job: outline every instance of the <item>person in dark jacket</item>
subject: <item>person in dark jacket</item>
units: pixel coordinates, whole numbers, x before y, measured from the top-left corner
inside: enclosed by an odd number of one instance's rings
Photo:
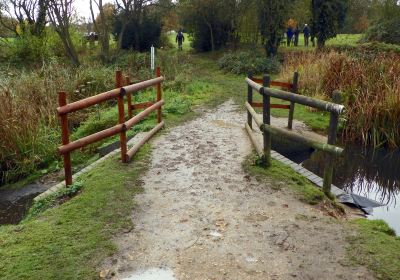
[[[296,47],[298,46],[300,31],[298,27],[297,25],[294,31],[294,46]]]
[[[288,27],[286,34],[287,36],[287,46],[289,47],[291,43],[293,36],[293,31],[291,27]]]
[[[303,29],[304,38],[305,46],[308,47],[309,45],[310,29],[306,23]]]
[[[182,46],[185,39],[183,34],[182,30],[180,30],[177,35],[176,37],[176,41],[178,44],[178,48],[179,50],[183,50]]]

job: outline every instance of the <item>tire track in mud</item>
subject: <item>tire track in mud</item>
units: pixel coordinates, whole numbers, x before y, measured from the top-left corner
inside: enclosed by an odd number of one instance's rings
[[[242,163],[251,152],[251,145],[244,129],[245,114],[241,113],[231,100],[215,109],[206,111],[201,117],[177,127],[158,137],[152,143],[153,149],[150,168],[143,178],[145,193],[136,196],[137,207],[131,215],[136,229],[115,239],[120,252],[104,263],[105,278],[120,279],[296,279],[374,279],[365,268],[349,266],[345,260],[345,230],[342,224],[312,207],[299,201],[287,190],[270,186],[285,184],[277,181],[258,182],[243,171]]]

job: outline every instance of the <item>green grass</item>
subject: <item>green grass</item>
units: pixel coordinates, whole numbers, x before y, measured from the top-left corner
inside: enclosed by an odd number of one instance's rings
[[[400,237],[395,237],[394,231],[384,222],[379,220],[372,220],[361,219],[350,222],[356,228],[356,233],[347,238],[350,243],[348,250],[348,254],[350,258],[354,263],[366,266],[373,271],[378,279],[387,280],[398,280],[400,276]]]
[[[183,51],[188,51],[192,50],[191,43],[191,39],[189,35],[190,34],[184,33],[185,40],[182,45],[183,49]],[[169,34],[168,37],[170,41],[171,44],[175,46],[176,49],[178,49],[178,44],[176,42],[176,33],[174,34]]]
[[[330,116],[329,113],[320,111],[311,111],[309,107],[299,104],[295,104],[294,118],[303,122],[314,131],[318,132],[323,133],[327,132],[329,125],[329,120]],[[288,118],[289,110],[285,109],[271,109],[271,115],[275,117]],[[289,105],[289,102],[274,98],[271,98],[271,104],[282,104]],[[260,94],[254,93],[254,98],[255,102],[262,102],[262,98]]]
[[[339,34],[334,38],[330,39],[326,42],[326,46],[356,46],[359,42],[363,36],[363,34]],[[315,49],[312,47],[311,38],[309,43],[309,47],[305,47],[303,34],[300,34],[299,39],[299,44],[297,48],[292,45],[289,47],[282,45],[280,46],[280,50],[300,50],[302,51],[307,50],[311,50]]]
[[[35,218],[29,219],[16,226],[0,226],[0,255],[2,260],[0,264],[0,279],[95,279],[97,274],[96,269],[103,259],[117,250],[111,240],[114,234],[124,229],[128,229],[133,227],[129,216],[134,205],[132,197],[141,190],[137,182],[138,178],[144,171],[147,165],[148,145],[136,157],[133,164],[128,165],[120,164],[116,158],[107,161],[81,177],[83,188],[81,194],[60,206],[46,210]]]
[[[325,197],[324,193],[318,188],[310,182],[304,177],[300,175],[291,168],[277,161],[272,159],[271,166],[267,168],[261,166],[257,157],[253,155],[242,164],[244,168],[250,175],[254,176],[260,180],[266,180],[272,182],[271,187],[278,189],[285,187],[290,187],[288,188],[294,191],[294,192],[300,200],[313,205],[320,203]],[[281,181],[281,184],[277,183]]]

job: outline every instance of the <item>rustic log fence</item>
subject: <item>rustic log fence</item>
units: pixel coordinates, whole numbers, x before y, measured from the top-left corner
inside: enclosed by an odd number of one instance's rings
[[[57,109],[57,113],[60,118],[62,137],[62,145],[58,149],[59,154],[63,155],[66,187],[72,184],[71,152],[109,137],[120,134],[120,142],[121,158],[122,162],[126,163],[130,161],[138,150],[158,131],[165,125],[162,119],[162,107],[165,103],[162,99],[162,90],[161,85],[165,78],[161,76],[160,68],[156,69],[156,78],[149,80],[132,84],[128,76],[123,77],[122,71],[116,71],[116,88],[112,90],[71,103],[67,104],[67,96],[66,92],[62,91],[58,93],[59,105]],[[118,124],[112,127],[87,136],[72,142],[69,141],[68,114],[96,105],[109,100],[117,99],[118,105]],[[151,130],[137,143],[128,151],[127,140],[126,132],[136,124],[141,121],[154,111],[157,111],[157,125]],[[156,87],[156,101],[148,102],[137,104],[133,104],[132,99],[132,95],[151,87]],[[128,120],[125,119],[125,108],[124,97],[126,96],[127,102]],[[143,111],[134,116],[134,110],[144,109]]]
[[[293,79],[292,83],[288,83],[279,81],[269,81],[269,87],[279,87],[280,89],[284,89],[294,94],[298,94],[298,84],[299,76],[298,72],[294,72]],[[288,124],[288,128],[292,130],[293,124],[294,112],[295,106],[295,102],[290,102],[290,105],[280,104],[270,104],[270,109],[285,109],[289,110]],[[253,92],[250,88],[248,91],[248,100],[251,105],[256,108],[263,108],[263,103],[253,102]],[[254,82],[263,85],[264,83],[264,79],[255,78],[249,73],[248,78]],[[247,117],[250,118],[250,116]]]
[[[269,88],[272,84],[269,76],[264,76],[261,85],[250,76],[246,80],[248,87],[248,100],[245,104],[248,112],[248,120],[246,124],[246,129],[249,134],[250,138],[254,145],[257,152],[262,158],[264,166],[267,167],[270,165],[271,157],[271,136],[277,136],[284,137],[288,139],[308,146],[326,153],[326,160],[324,174],[323,191],[330,197],[332,180],[334,157],[339,155],[343,152],[342,148],[335,146],[339,116],[344,111],[344,106],[337,104],[316,99],[281,90]],[[327,143],[316,141],[297,134],[291,131],[284,129],[275,127],[271,125],[271,114],[270,109],[274,108],[271,103],[270,98],[272,97],[290,102],[294,105],[296,103],[322,110],[330,113],[330,122],[328,134],[328,139]],[[263,134],[263,146],[261,147],[253,134],[252,125],[253,119]],[[263,99],[262,105],[255,106],[252,99],[254,90],[261,94]],[[262,107],[262,119],[256,112],[253,107]],[[296,80],[298,79],[298,75],[295,74]]]

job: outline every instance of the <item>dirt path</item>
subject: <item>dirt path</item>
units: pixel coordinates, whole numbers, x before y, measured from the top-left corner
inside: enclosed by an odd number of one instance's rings
[[[302,203],[286,190],[274,190],[270,186],[281,182],[259,183],[244,172],[241,165],[247,155],[251,154],[251,145],[243,128],[244,114],[238,112],[231,101],[214,110],[205,112],[202,117],[175,128],[154,140],[151,167],[143,177],[145,193],[134,197],[138,208],[131,214],[136,229],[116,239],[120,252],[105,263],[104,268],[113,279],[156,279],[160,280],[181,279],[374,279],[366,269],[347,265],[345,259],[345,246],[343,225],[315,209]]]

